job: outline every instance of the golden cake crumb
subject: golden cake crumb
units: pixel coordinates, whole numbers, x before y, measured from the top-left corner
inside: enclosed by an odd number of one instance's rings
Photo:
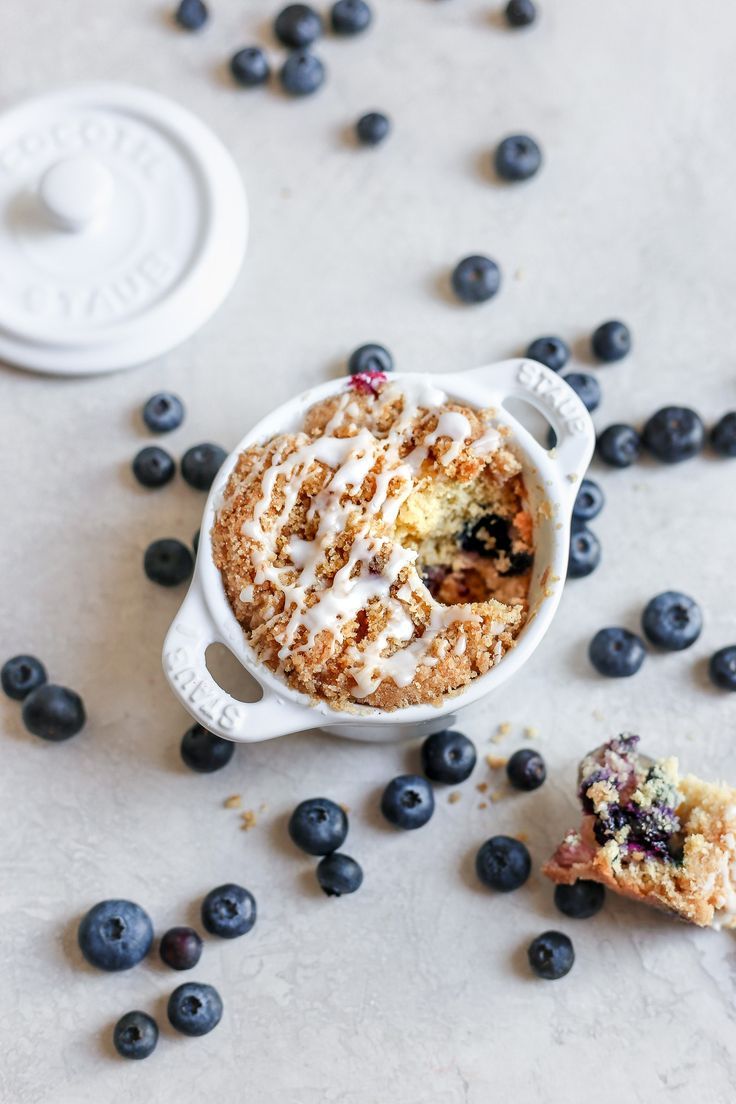
[[[490,754],[487,754],[485,758],[490,769],[497,770],[504,768],[508,761],[507,757]]]
[[[486,802],[480,802],[478,806],[479,810],[487,809],[488,806]]]
[[[454,804],[460,801],[462,795],[460,791],[452,791],[448,796],[447,800],[449,804]]]
[[[257,823],[257,818],[255,812],[252,810],[247,810],[241,814],[241,830],[247,831],[255,827]]]
[[[488,784],[485,782],[481,782],[476,784],[476,790],[481,793],[485,793],[488,789]]]
[[[229,809],[236,809],[240,807],[242,802],[241,795],[235,794],[226,798],[223,803],[224,808]]]

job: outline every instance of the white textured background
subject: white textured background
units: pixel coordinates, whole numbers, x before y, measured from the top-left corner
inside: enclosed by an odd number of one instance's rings
[[[481,841],[497,831],[527,832],[536,869],[574,815],[573,781],[579,753],[624,728],[640,731],[654,754],[676,751],[685,767],[736,781],[734,701],[708,687],[704,662],[715,648],[734,641],[735,464],[704,458],[679,467],[600,473],[609,506],[597,523],[605,558],[595,577],[569,585],[554,628],[523,674],[464,725],[484,753],[522,745],[524,725],[536,726],[551,775],[543,790],[478,809],[482,766],[454,806],[441,795],[433,822],[415,835],[389,832],[376,816],[377,793],[390,776],[416,764],[416,749],[359,746],[308,733],[239,751],[226,773],[194,777],[178,761],[178,740],[188,721],[163,684],[159,645],[181,595],[154,588],[141,573],[142,550],[158,535],[192,536],[203,499],[180,482],[156,494],[135,487],[127,464],[146,439],[136,412],[152,391],[168,386],[182,394],[190,411],[184,426],[163,443],[178,453],[204,437],[231,447],[254,420],[296,391],[339,371],[349,350],[366,340],[385,341],[405,370],[462,368],[515,353],[540,332],[558,332],[584,353],[586,334],[605,317],[621,316],[632,325],[636,352],[620,365],[596,370],[606,395],[596,421],[639,420],[667,401],[691,403],[709,420],[736,404],[733,304],[736,298],[734,7],[724,0],[705,6],[660,0],[547,0],[538,26],[520,34],[505,30],[492,0],[375,0],[377,24],[363,39],[322,43],[330,81],[310,102],[231,88],[222,63],[246,41],[266,40],[276,2],[213,0],[214,20],[199,37],[172,29],[160,4],[146,0],[3,0],[1,104],[77,79],[120,78],[173,94],[223,136],[242,169],[252,206],[253,230],[246,267],[230,300],[194,340],[155,364],[111,377],[64,381],[0,369],[2,568],[0,575],[0,655],[36,651],[56,680],[78,688],[88,704],[89,725],[77,739],[54,747],[24,733],[16,704],[3,700],[0,820],[0,1098],[4,1104],[219,1101],[228,1104],[486,1104],[490,1101],[733,1101],[736,1091],[734,935],[691,930],[614,899],[590,922],[564,920],[538,872],[516,895],[495,898],[474,883],[471,858]],[[98,974],[83,964],[74,944],[77,919],[96,900],[120,894],[142,902],[158,927],[195,920],[202,893],[224,880],[242,881],[257,895],[261,916],[253,933],[232,944],[209,939],[194,977],[219,987],[226,1007],[222,1025],[204,1040],[177,1039],[164,1023],[164,998],[183,979],[151,961],[122,976]],[[707,625],[697,646],[682,655],[651,657],[632,681],[606,683],[587,669],[585,642],[604,623],[636,624],[644,601],[664,587],[682,588],[701,601]],[[365,865],[365,887],[353,898],[327,902],[314,888],[311,866],[286,841],[285,817],[296,801],[321,792],[353,809],[347,849]],[[455,260],[471,251],[489,252],[503,267],[506,283],[495,302],[469,310],[449,303],[442,282]],[[489,151],[507,132],[536,134],[548,159],[540,177],[524,186],[498,187],[487,169]],[[132,1006],[155,1011],[163,1029],[157,1054],[139,1065],[116,1059],[109,1040],[112,1023]],[[571,933],[578,956],[573,973],[555,984],[529,978],[523,948],[550,925]],[[345,140],[346,126],[371,107],[388,110],[396,127],[383,149],[358,151]],[[242,792],[245,808],[269,807],[249,834],[221,802]],[[502,720],[513,730],[500,749],[485,742]]]

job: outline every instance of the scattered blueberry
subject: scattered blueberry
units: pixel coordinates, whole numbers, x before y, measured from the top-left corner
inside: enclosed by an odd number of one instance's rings
[[[302,49],[312,44],[322,34],[322,23],[319,15],[311,6],[301,3],[294,3],[286,6],[277,16],[274,23],[274,32],[279,41],[291,49]]]
[[[476,763],[476,749],[471,740],[461,732],[450,730],[444,730],[430,735],[424,742],[421,749],[422,770],[431,781],[455,785],[463,782],[471,775]]]
[[[393,779],[384,790],[381,800],[381,810],[385,818],[395,827],[409,830],[418,829],[428,822],[434,811],[434,797],[432,787],[426,779],[415,775],[402,775]]]
[[[188,970],[197,965],[201,956],[203,945],[203,941],[199,935],[192,927],[178,926],[167,930],[161,939],[159,950],[162,961],[171,968],[175,970]]]
[[[178,540],[170,538],[153,541],[148,547],[144,555],[144,572],[150,580],[160,585],[169,587],[177,585],[187,580],[192,574],[194,563],[192,554],[188,547]]]
[[[209,14],[207,7],[202,0],[181,0],[175,13],[175,20],[182,28],[191,31],[196,31],[202,28],[208,20]]]
[[[364,0],[336,0],[331,9],[331,23],[334,33],[342,35],[354,35],[362,32],[368,28],[372,21],[372,10]]]
[[[200,535],[201,531],[198,529],[195,533],[192,539],[192,546],[195,556],[197,556],[200,539]]]
[[[165,433],[175,430],[182,424],[185,412],[182,401],[175,395],[169,392],[163,392],[152,395],[144,405],[142,414],[145,424],[154,433]]]
[[[452,287],[457,297],[464,303],[475,304],[487,301],[494,297],[499,289],[501,281],[500,270],[496,262],[489,258],[481,255],[471,255],[461,260],[454,268],[451,278]]]
[[[91,965],[106,971],[117,971],[129,969],[136,965],[148,954],[153,942],[153,926],[149,915],[139,905],[127,900],[113,899],[98,903],[83,917],[78,930],[78,943],[83,956]]]
[[[583,523],[573,525],[570,538],[570,546],[567,575],[571,578],[582,578],[588,576],[599,566],[601,558],[601,545],[595,534]]]
[[[209,490],[219,470],[228,455],[220,446],[210,443],[203,443],[192,447],[187,450],[181,460],[181,473],[186,482],[195,489],[205,491]]]
[[[334,852],[323,857],[317,866],[316,874],[320,886],[326,895],[337,897],[355,892],[361,886],[363,879],[363,872],[360,866],[354,859],[347,855],[339,852]]]
[[[208,731],[198,723],[194,723],[184,734],[181,740],[180,751],[182,759],[186,766],[198,773],[211,773],[219,770],[226,766],[233,757],[235,747],[234,743]]]
[[[566,343],[560,338],[555,336],[544,336],[536,339],[529,344],[526,351],[526,356],[545,365],[553,371],[558,372],[566,365],[570,356],[570,350]]]
[[[47,679],[47,673],[42,663],[35,656],[25,655],[18,655],[9,659],[4,663],[0,672],[0,681],[3,690],[7,696],[15,700],[22,701],[33,691],[45,683]]]
[[[325,855],[337,850],[345,840],[348,830],[348,819],[343,809],[337,804],[329,799],[320,797],[303,801],[295,808],[289,820],[288,831],[293,843],[307,853],[313,855]]]
[[[531,870],[531,859],[527,848],[522,842],[514,838],[502,835],[498,835],[490,838],[481,846],[476,856],[475,867],[479,880],[489,888],[502,892],[510,892],[516,890],[527,881]]]
[[[671,406],[662,408],[649,418],[645,424],[642,435],[643,443],[656,458],[666,463],[677,463],[693,457],[703,450],[705,438],[705,429],[702,421],[695,411],[686,407]]]
[[[615,424],[608,426],[597,438],[597,450],[600,458],[612,467],[621,468],[629,467],[639,459],[641,452],[641,443],[639,435],[632,426],[625,424]]]
[[[230,72],[236,82],[243,87],[255,87],[261,85],[267,81],[270,75],[270,66],[263,50],[256,46],[241,48],[232,57],[230,61]]]
[[[725,690],[736,691],[736,644],[722,648],[712,655],[709,662],[709,674],[712,682],[718,687]]]
[[[700,608],[692,598],[679,592],[667,591],[656,596],[647,603],[642,616],[642,625],[644,633],[648,640],[660,647],[672,651],[684,650],[692,645],[698,638],[701,632],[703,623]]]
[[[586,919],[592,917],[602,908],[605,898],[605,888],[601,884],[587,880],[579,880],[569,885],[560,884],[555,887],[554,896],[554,902],[559,911],[570,918],[579,919]]]
[[[216,989],[206,984],[191,982],[180,986],[170,995],[167,1006],[167,1014],[172,1027],[188,1036],[202,1036],[213,1030],[221,1020],[223,1009],[222,1001]]]
[[[572,968],[575,957],[572,943],[568,936],[562,933],[554,931],[546,931],[532,941],[527,950],[529,964],[532,970],[538,977],[549,980],[556,980],[566,975]]]
[[[389,118],[385,114],[378,112],[371,112],[360,117],[356,125],[356,134],[359,141],[362,145],[373,146],[378,145],[388,136],[391,126]]]
[[[116,1023],[113,1033],[113,1041],[115,1048],[122,1057],[137,1060],[148,1058],[157,1045],[159,1032],[155,1020],[145,1012],[139,1011],[132,1011],[127,1013]]]
[[[532,0],[509,0],[505,10],[505,16],[508,23],[511,27],[518,28],[530,25],[535,21],[537,14],[536,7]]]
[[[645,658],[646,650],[643,642],[638,636],[623,628],[617,627],[610,627],[599,630],[593,638],[589,646],[589,658],[595,669],[602,675],[613,678],[629,677],[638,672]]]
[[[495,169],[499,177],[508,182],[517,182],[529,179],[539,171],[542,163],[542,154],[539,146],[529,135],[511,135],[502,140],[495,151],[494,160]]]
[[[203,900],[201,911],[202,922],[208,933],[228,939],[236,938],[250,932],[256,922],[257,912],[256,900],[248,890],[238,885],[230,883],[218,887],[210,891]]]
[[[279,74],[282,86],[287,93],[293,96],[304,96],[312,94],[320,88],[325,78],[325,67],[318,57],[306,50],[297,50],[289,55]]]
[[[710,442],[713,449],[722,456],[731,458],[736,457],[736,410],[725,414],[712,429],[710,435]]]
[[[516,789],[529,792],[535,790],[543,784],[546,778],[546,767],[543,757],[536,751],[532,749],[518,749],[509,759],[506,766],[506,771],[509,782]]]
[[[137,453],[132,463],[133,474],[140,484],[149,488],[157,488],[163,486],[171,481],[175,473],[175,462],[168,452],[157,446],[147,446]]]
[[[375,372],[388,373],[392,371],[394,367],[393,359],[389,351],[381,345],[373,343],[369,343],[359,347],[353,351],[348,360],[348,371],[350,375]]]
[[[566,374],[563,378],[568,385],[574,390],[589,412],[593,412],[600,404],[602,398],[600,385],[597,379],[589,373],[575,372]]]
[[[44,683],[31,692],[24,700],[22,710],[22,717],[25,727],[33,734],[51,742],[61,742],[74,736],[82,729],[86,721],[86,714],[82,698],[74,691],[65,687],[49,683]]]
[[[605,503],[605,497],[599,485],[591,479],[583,478],[575,502],[572,515],[575,520],[585,522],[595,519],[600,513]]]
[[[610,363],[623,359],[629,352],[631,348],[631,334],[626,325],[619,321],[614,320],[603,323],[595,330],[591,339],[591,346],[594,354],[601,362]]]

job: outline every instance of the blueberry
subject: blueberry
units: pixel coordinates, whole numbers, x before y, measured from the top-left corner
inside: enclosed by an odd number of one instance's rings
[[[595,330],[591,339],[592,352],[599,360],[605,363],[611,363],[623,359],[629,352],[631,348],[631,334],[625,324],[619,321],[613,320],[604,323]]]
[[[501,281],[500,270],[496,262],[487,257],[480,255],[471,255],[461,260],[454,268],[451,278],[452,287],[457,297],[464,303],[475,304],[487,301],[494,297],[499,289]]]
[[[421,751],[422,768],[424,773],[431,781],[455,785],[463,782],[471,775],[476,763],[476,749],[471,740],[462,733],[452,730],[444,730],[431,735],[424,741]]]
[[[736,644],[722,648],[712,655],[709,662],[709,674],[712,682],[718,687],[725,690],[736,691]]]
[[[710,435],[710,442],[713,449],[722,456],[731,458],[736,457],[736,411],[725,414],[712,429]]]
[[[587,880],[579,880],[569,885],[560,884],[555,887],[554,896],[554,902],[559,911],[570,918],[579,919],[586,919],[592,917],[602,908],[605,898],[605,888],[598,883]]]
[[[295,3],[286,6],[277,16],[274,23],[274,32],[279,41],[291,49],[301,49],[310,45],[322,34],[322,24],[319,14],[307,4]]]
[[[622,469],[630,466],[639,459],[641,452],[641,443],[639,435],[632,426],[625,424],[614,424],[607,427],[597,438],[597,450],[600,458],[610,466]]]
[[[243,87],[255,87],[261,85],[267,81],[270,75],[270,67],[264,51],[259,47],[253,46],[243,48],[236,52],[230,60],[230,72],[236,82]]]
[[[360,117],[356,125],[356,134],[359,142],[364,145],[374,146],[380,143],[388,136],[391,126],[389,118],[385,114],[378,112],[371,112]]]
[[[528,26],[532,24],[536,19],[537,13],[536,7],[532,0],[509,0],[505,9],[505,16],[509,26],[516,28]]]
[[[236,884],[225,884],[210,891],[203,900],[201,911],[202,922],[208,933],[228,939],[236,938],[250,932],[256,922],[257,912],[256,900],[248,890]]]
[[[434,811],[434,797],[432,787],[424,778],[414,775],[403,775],[395,778],[386,786],[381,799],[381,810],[385,818],[395,827],[409,830],[418,829],[428,822]]]
[[[22,701],[33,691],[45,683],[47,679],[47,673],[42,663],[35,656],[25,655],[18,655],[9,659],[4,663],[0,672],[0,680],[3,690],[7,696],[15,700]]]
[[[145,424],[154,433],[165,433],[177,429],[183,422],[185,410],[182,401],[175,395],[169,392],[159,392],[148,399],[143,408],[142,414]]]
[[[157,488],[165,485],[173,479],[175,472],[175,462],[168,452],[157,446],[147,446],[139,451],[134,458],[132,465],[133,474],[140,484],[149,488]]]
[[[194,723],[184,734],[181,740],[180,751],[182,759],[186,766],[198,773],[211,773],[219,770],[226,766],[232,758],[235,750],[234,743],[208,731],[198,723]]]
[[[221,1020],[223,1011],[222,1001],[216,989],[206,984],[191,982],[180,986],[170,995],[167,1006],[167,1014],[172,1027],[188,1036],[202,1036],[213,1030]]]
[[[602,675],[613,678],[629,677],[638,672],[645,658],[646,650],[643,642],[638,636],[623,628],[617,627],[609,627],[597,631],[589,646],[589,658],[595,669]]]
[[[374,372],[390,373],[394,366],[393,359],[389,351],[381,345],[373,343],[369,343],[359,347],[353,351],[348,360],[348,371],[350,375]]]
[[[148,954],[153,942],[153,926],[149,915],[139,905],[127,900],[113,899],[100,902],[88,911],[80,923],[78,931],[78,943],[83,956],[91,965],[106,971],[117,971],[129,969],[136,965]]]
[[[532,970],[538,977],[549,980],[556,980],[566,975],[572,968],[575,957],[572,942],[565,934],[555,931],[546,931],[539,936],[529,945],[527,953],[529,964]]]
[[[354,859],[347,855],[339,852],[334,852],[323,857],[317,866],[316,873],[319,884],[326,895],[337,897],[355,892],[361,886],[363,879],[363,872],[360,866]]]
[[[543,784],[546,778],[546,767],[543,757],[537,751],[530,749],[518,749],[509,759],[506,766],[506,771],[509,782],[516,789],[529,792],[535,790]]]
[[[702,614],[696,602],[688,596],[679,592],[667,591],[656,596],[647,603],[642,616],[642,625],[644,633],[648,640],[662,648],[672,651],[684,650],[692,645],[698,638],[702,629]]]
[[[343,809],[333,801],[321,797],[302,801],[293,811],[288,823],[288,831],[293,843],[307,853],[313,855],[325,855],[337,850],[345,840],[348,830],[348,819]]]
[[[148,546],[144,555],[144,572],[150,580],[160,585],[170,587],[175,586],[187,580],[192,574],[194,563],[191,551],[181,542],[173,538],[156,540]]]
[[[544,336],[536,339],[529,344],[526,351],[526,356],[545,365],[553,371],[558,372],[566,365],[570,356],[570,350],[566,343],[560,338],[555,336]]]
[[[582,578],[588,576],[599,566],[601,558],[601,546],[597,537],[588,527],[581,523],[576,523],[572,528],[570,540],[570,546],[567,575],[571,578]]]
[[[192,447],[187,450],[181,460],[181,473],[186,482],[195,489],[205,491],[209,490],[219,470],[228,455],[220,446],[210,443],[203,443]]]
[[[138,1060],[147,1058],[154,1050],[157,1044],[159,1032],[156,1022],[151,1016],[144,1012],[135,1010],[127,1013],[116,1023],[113,1033],[113,1041],[115,1048],[122,1057]]]
[[[51,742],[61,742],[74,736],[83,728],[86,721],[86,713],[82,699],[75,691],[59,685],[44,683],[31,692],[24,700],[22,710],[22,717],[25,727],[33,734]]]
[[[574,390],[589,412],[593,412],[601,403],[601,389],[598,380],[588,373],[576,372],[567,374],[563,378],[568,385]]]
[[[372,10],[364,0],[336,0],[331,9],[331,23],[333,31],[340,35],[354,35],[362,32],[368,28],[372,21]]]
[[[288,57],[279,74],[282,86],[287,93],[293,96],[304,96],[312,94],[318,90],[324,82],[325,76],[325,67],[318,57],[306,50],[296,50]]]
[[[581,483],[575,502],[572,515],[575,520],[585,522],[595,519],[603,509],[605,502],[604,494],[596,482],[585,477]]]
[[[500,892],[510,892],[516,890],[527,881],[531,870],[531,859],[526,846],[519,840],[502,835],[489,838],[481,847],[476,856],[475,867],[478,878],[485,886]]]
[[[467,523],[457,538],[460,546],[463,550],[475,553],[484,558],[498,559],[500,553],[505,554],[506,563],[498,569],[501,576],[514,576],[522,573],[530,568],[532,561],[531,554],[525,551],[513,551],[508,519],[496,514],[492,513],[483,515],[471,522]]]
[[[508,182],[517,182],[529,179],[539,171],[542,163],[542,154],[539,146],[529,135],[510,135],[502,140],[495,151],[494,160],[495,169],[499,177]]]
[[[641,439],[647,448],[657,459],[666,463],[677,463],[693,457],[703,450],[705,438],[705,429],[702,421],[695,411],[687,407],[669,406],[659,410],[646,421]]]
[[[171,968],[175,970],[188,970],[197,965],[201,956],[203,944],[201,937],[192,927],[178,926],[167,930],[161,939],[159,950],[162,961]]]
[[[202,0],[181,0],[175,12],[175,21],[183,28],[190,31],[196,31],[202,28],[208,20],[209,14],[207,7]]]

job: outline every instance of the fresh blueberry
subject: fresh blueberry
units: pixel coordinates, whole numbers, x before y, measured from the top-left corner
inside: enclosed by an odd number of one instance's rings
[[[428,822],[434,811],[434,797],[432,787],[424,778],[414,775],[403,775],[393,779],[384,790],[381,801],[381,810],[385,818],[395,827],[409,830],[418,829]]]
[[[175,12],[175,20],[182,28],[191,31],[196,31],[201,29],[207,22],[209,15],[208,9],[203,0],[181,0]]]
[[[7,696],[15,700],[22,701],[33,691],[45,683],[47,679],[47,673],[42,663],[35,656],[25,655],[17,655],[6,661],[0,673],[0,680],[3,690]]]
[[[113,899],[98,903],[83,917],[78,930],[78,943],[83,956],[91,965],[106,971],[127,970],[138,964],[150,951],[153,940],[153,926],[149,915],[139,905],[127,900]]]
[[[355,892],[361,886],[363,879],[363,872],[361,867],[354,859],[347,855],[339,852],[334,852],[323,857],[317,866],[316,873],[319,884],[326,895],[337,897]]]
[[[546,778],[546,767],[543,757],[536,751],[532,749],[518,749],[509,759],[506,766],[506,771],[509,782],[516,789],[529,792],[535,790],[543,784]]]
[[[175,430],[182,424],[185,412],[182,401],[175,395],[169,392],[161,392],[153,395],[144,405],[142,414],[145,425],[154,433],[165,433]]]
[[[577,521],[585,522],[595,519],[603,509],[605,502],[604,494],[596,482],[585,477],[581,483],[573,508],[573,518]]]
[[[490,838],[481,846],[476,856],[475,867],[478,878],[485,886],[500,892],[510,892],[516,890],[527,881],[531,870],[531,860],[528,850],[524,844],[517,839],[502,835],[498,835]]]
[[[389,351],[381,345],[373,343],[369,343],[359,347],[353,351],[348,360],[348,371],[350,375],[375,372],[388,373],[392,371],[394,366],[393,359]]]
[[[192,546],[195,556],[197,555],[199,546],[201,529],[198,529],[195,533],[192,539]]]
[[[192,574],[194,563],[192,554],[188,547],[176,539],[170,538],[154,541],[148,547],[144,555],[144,572],[150,580],[160,585],[170,587],[175,586],[187,580]]]
[[[533,0],[509,0],[505,9],[505,16],[509,26],[516,28],[524,27],[530,25],[535,21],[537,14],[537,10]]]
[[[250,932],[256,922],[257,912],[256,900],[248,890],[236,884],[225,884],[210,891],[203,901],[201,911],[202,922],[208,933],[228,939],[236,938]]]
[[[368,28],[372,21],[372,12],[370,6],[363,0],[336,0],[331,9],[331,23],[333,31],[340,35],[354,35],[362,32]]]
[[[324,82],[325,76],[325,68],[322,62],[318,57],[307,50],[297,50],[291,53],[282,67],[279,75],[282,86],[289,95],[301,97],[312,94],[318,90]]]
[[[709,674],[712,682],[718,687],[725,690],[736,691],[736,644],[722,648],[712,655],[709,662]]]
[[[562,377],[567,384],[574,390],[589,412],[593,412],[601,403],[601,389],[598,380],[589,373],[573,372]]]
[[[586,919],[592,917],[602,908],[605,898],[605,888],[598,883],[587,880],[579,880],[569,885],[560,884],[555,887],[554,896],[554,903],[558,910],[568,917],[576,919]]]
[[[151,1016],[144,1012],[135,1010],[127,1013],[116,1023],[113,1033],[113,1043],[121,1057],[138,1060],[147,1058],[154,1050],[157,1044],[159,1032],[156,1022]]]
[[[631,335],[627,326],[619,321],[614,320],[603,323],[595,330],[591,339],[591,345],[593,353],[599,360],[605,363],[611,363],[623,359],[629,352],[631,348]]]
[[[567,575],[571,578],[580,578],[588,576],[599,566],[601,558],[601,545],[595,534],[586,525],[576,523],[571,532]]]
[[[197,965],[201,956],[203,945],[203,941],[199,935],[192,927],[178,926],[167,930],[162,937],[159,948],[160,957],[164,963],[174,970],[188,970]]]
[[[385,114],[378,112],[370,112],[360,117],[356,125],[356,134],[359,142],[364,145],[371,146],[379,145],[388,135],[391,127],[389,118]]]
[[[731,458],[736,457],[736,410],[725,414],[712,429],[710,435],[710,442],[713,449],[722,456]]]
[[[646,421],[641,439],[647,448],[657,459],[666,463],[677,463],[693,457],[703,450],[705,438],[705,430],[702,420],[694,410],[686,407],[670,406],[659,410]]]
[[[566,343],[560,338],[555,336],[538,337],[528,345],[526,352],[526,356],[545,365],[553,371],[558,372],[566,365],[570,356],[570,350]]]
[[[255,87],[261,85],[267,81],[270,75],[270,67],[264,51],[259,47],[253,46],[243,48],[236,52],[230,60],[230,72],[236,82],[243,87]]]
[[[643,642],[638,636],[623,628],[617,627],[609,627],[597,631],[589,646],[589,658],[595,669],[602,675],[613,678],[629,677],[638,672],[645,658],[646,650]]]
[[[529,964],[532,970],[538,977],[549,980],[556,980],[566,975],[572,968],[575,957],[572,942],[565,934],[555,931],[546,931],[532,941],[527,950]]]
[[[181,741],[180,749],[181,757],[186,766],[198,773],[212,773],[221,769],[229,763],[233,756],[235,748],[234,743],[208,731],[198,723],[194,723],[184,734]]]
[[[219,446],[211,443],[203,443],[192,447],[187,450],[181,460],[181,473],[186,482],[195,489],[205,491],[209,490],[219,470],[227,456],[225,450]]]
[[[325,855],[336,851],[345,840],[348,830],[348,819],[343,809],[333,801],[321,797],[303,801],[295,808],[288,822],[288,831],[293,843],[307,853],[313,855]]]
[[[277,16],[274,23],[274,32],[279,41],[291,49],[302,49],[312,44],[322,34],[322,24],[319,14],[307,4],[295,3],[287,6]]]
[[[610,466],[618,468],[627,468],[639,459],[641,452],[641,443],[639,435],[632,426],[625,424],[615,424],[608,426],[597,438],[597,448],[600,458]]]
[[[82,698],[74,691],[65,687],[49,683],[44,683],[31,692],[24,700],[22,710],[22,717],[25,727],[33,734],[51,742],[61,742],[74,736],[82,729],[86,721],[86,713]]]
[[[157,488],[165,485],[173,479],[175,472],[175,462],[168,452],[157,446],[147,446],[137,453],[132,463],[133,474],[140,484],[149,488]]]
[[[501,275],[500,270],[496,262],[489,258],[481,255],[471,255],[461,260],[454,268],[451,278],[452,287],[457,297],[464,303],[473,304],[481,303],[489,300],[495,296],[499,289],[501,281]]]
[[[424,741],[421,751],[422,768],[425,775],[432,781],[455,785],[463,782],[471,775],[476,763],[476,749],[471,740],[460,732],[452,730],[444,730],[431,735]]]
[[[691,646],[698,638],[701,632],[703,623],[700,608],[692,598],[679,592],[667,591],[652,598],[645,607],[642,618],[642,625],[645,636],[654,644],[671,651],[683,650]]]
[[[167,1006],[167,1015],[172,1026],[178,1031],[188,1036],[202,1036],[213,1030],[221,1020],[223,1009],[222,1001],[216,989],[206,984],[191,982],[180,986],[170,995]]]
[[[539,171],[542,163],[542,156],[540,148],[536,141],[527,135],[511,135],[502,140],[495,151],[494,160],[495,169],[499,177],[508,182],[517,182],[529,179]]]

